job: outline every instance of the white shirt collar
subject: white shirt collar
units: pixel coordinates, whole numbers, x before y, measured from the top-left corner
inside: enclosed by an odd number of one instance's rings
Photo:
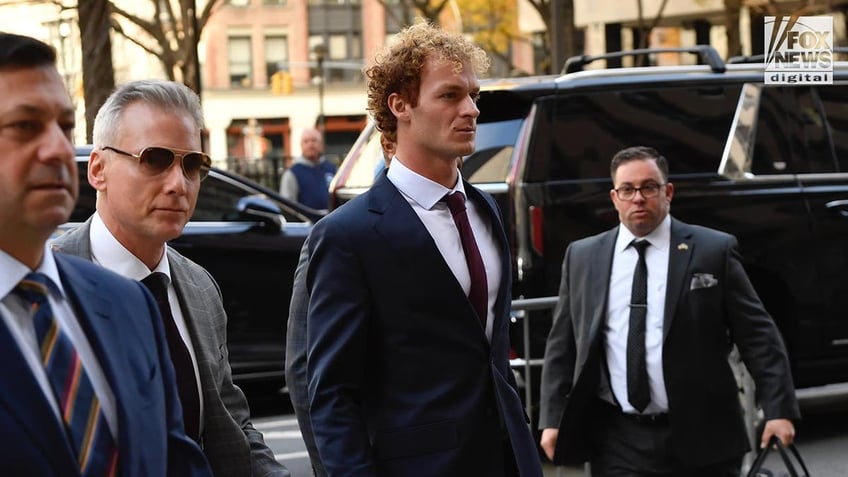
[[[123,246],[108,229],[99,214],[95,212],[92,221],[90,231],[91,252],[93,260],[97,263],[123,276],[136,280],[142,280],[154,271],[162,272],[171,279],[167,253],[165,253],[157,266],[154,270],[149,270],[146,265]]]
[[[453,189],[449,189],[413,171],[407,167],[399,160],[396,157],[392,162],[387,174],[390,181],[405,195],[411,199],[423,208],[429,210],[447,194],[454,192],[460,192],[467,198],[464,189],[463,182],[460,177]]]
[[[28,267],[4,251],[0,249],[0,268],[3,272],[0,276],[0,300],[9,294],[28,273],[33,272]],[[45,249],[42,261],[35,272],[41,273],[49,277],[58,290],[62,297],[65,295],[53,253],[49,245],[45,242],[44,249]],[[50,291],[57,292],[54,289]]]
[[[670,231],[671,217],[668,213],[661,223],[649,234],[641,238],[650,242],[651,246],[661,251],[667,251],[670,243]],[[621,253],[627,248],[636,237],[623,223],[619,225],[619,230],[615,248],[615,253]]]

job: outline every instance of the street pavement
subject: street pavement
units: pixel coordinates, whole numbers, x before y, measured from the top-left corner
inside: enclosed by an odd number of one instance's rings
[[[818,477],[848,477],[848,411],[848,384],[823,387],[808,391],[804,390],[798,391],[804,418],[797,428],[797,445],[812,475]],[[286,394],[272,396],[249,396],[255,427],[263,433],[266,441],[278,460],[288,467],[294,477],[311,477],[308,455]],[[589,475],[581,467],[560,468],[544,465],[544,477],[585,477]],[[770,462],[777,460],[770,457]]]

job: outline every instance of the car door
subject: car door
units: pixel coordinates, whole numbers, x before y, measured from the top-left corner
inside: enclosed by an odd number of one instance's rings
[[[848,265],[848,97],[844,95],[845,82],[832,85],[811,86],[792,88],[794,102],[782,94],[781,102],[786,108],[801,112],[795,127],[809,170],[799,176],[809,208],[813,238],[811,248],[815,250],[817,304],[800,322],[801,350],[804,359],[796,373],[796,384],[800,386],[848,380],[848,281],[845,276]]]
[[[729,147],[736,150],[736,176],[747,182],[780,184],[768,193],[771,203],[782,206],[770,219],[773,223],[770,233],[762,235],[757,243],[770,252],[761,256],[755,247],[751,253],[762,274],[753,274],[752,280],[763,301],[780,328],[789,351],[796,387],[805,387],[843,381],[848,377],[848,329],[843,308],[848,303],[847,288],[840,274],[848,264],[848,246],[845,241],[848,225],[841,213],[843,200],[848,200],[847,174],[843,174],[835,152],[834,127],[838,138],[840,127],[838,116],[845,116],[843,100],[836,94],[807,85],[751,85],[746,85],[750,114],[735,123],[730,136],[737,142]],[[795,195],[801,199],[788,201],[780,198]],[[831,121],[826,113],[825,106],[833,111]],[[842,134],[840,147],[846,147]],[[829,104],[823,101],[825,91]]]

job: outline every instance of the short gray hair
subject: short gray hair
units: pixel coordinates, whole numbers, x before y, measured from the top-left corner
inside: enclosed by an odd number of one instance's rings
[[[99,110],[94,121],[93,140],[95,148],[101,148],[114,142],[122,124],[122,113],[127,107],[136,102],[141,102],[169,111],[186,114],[192,117],[199,131],[203,130],[203,117],[199,96],[188,87],[178,82],[152,79],[129,82],[119,87],[111,94]]]

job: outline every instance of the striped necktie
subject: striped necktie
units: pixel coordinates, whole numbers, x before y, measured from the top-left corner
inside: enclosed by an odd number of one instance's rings
[[[72,343],[55,318],[48,300],[48,287],[56,287],[46,275],[39,273],[30,273],[17,285],[14,292],[29,304],[44,367],[59,408],[71,446],[76,453],[80,473],[83,477],[116,475],[118,458],[116,446],[87,373]]]

